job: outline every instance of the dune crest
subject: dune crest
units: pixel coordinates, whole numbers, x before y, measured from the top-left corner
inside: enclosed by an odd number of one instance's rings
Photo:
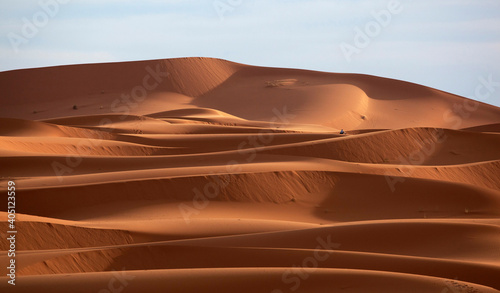
[[[251,66],[212,58],[181,58],[133,62],[75,65],[0,72],[0,167],[1,201],[7,202],[7,181],[16,182],[17,268],[17,291],[105,292],[119,275],[125,292],[234,292],[234,287],[243,292],[500,292],[500,264],[500,108],[415,84],[373,76]],[[8,229],[6,205],[0,206],[2,232]],[[0,263],[7,263],[8,242],[0,243]],[[9,292],[6,273],[0,279],[0,290]]]

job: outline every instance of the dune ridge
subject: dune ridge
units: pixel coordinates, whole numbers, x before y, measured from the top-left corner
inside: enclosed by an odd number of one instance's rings
[[[7,203],[7,181],[16,182],[17,268],[16,292],[99,292],[119,288],[125,292],[234,292],[313,292],[499,292],[500,260],[500,108],[408,82],[363,75],[251,66],[213,58],[181,58],[147,61],[63,66],[0,72],[0,167],[1,200]],[[2,239],[8,227],[6,205],[0,206]],[[4,272],[0,285],[2,292],[11,290]],[[0,251],[7,252],[9,243],[0,241]],[[0,263],[9,262],[6,252],[1,254]]]

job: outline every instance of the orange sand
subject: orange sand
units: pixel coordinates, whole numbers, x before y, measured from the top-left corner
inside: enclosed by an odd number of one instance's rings
[[[0,72],[0,153],[1,225],[0,262],[4,268],[0,283],[1,292],[292,292],[500,292],[500,108],[415,84],[371,76],[249,66],[216,59],[186,58],[135,62],[67,66]],[[7,186],[9,179],[16,181],[17,272],[16,287],[7,284]]]

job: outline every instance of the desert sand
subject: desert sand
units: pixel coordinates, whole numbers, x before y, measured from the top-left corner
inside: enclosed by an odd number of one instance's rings
[[[0,163],[1,217],[0,292],[437,292],[500,292],[500,108],[420,85],[372,76],[250,66],[211,58],[182,58],[162,60],[50,67],[0,72]],[[8,284],[7,197],[8,181],[16,183],[16,286]]]

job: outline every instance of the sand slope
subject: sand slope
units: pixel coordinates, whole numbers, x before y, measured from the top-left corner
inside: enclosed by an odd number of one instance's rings
[[[416,84],[370,76],[248,66],[218,59],[185,58],[149,61],[67,66],[0,72],[0,185],[2,202],[7,202],[7,181],[16,181],[17,277],[15,290],[0,276],[2,292],[227,292],[316,292],[499,292],[500,264],[500,109]],[[2,239],[8,229],[6,204],[0,208]],[[8,242],[0,242],[0,263],[7,264]]]

